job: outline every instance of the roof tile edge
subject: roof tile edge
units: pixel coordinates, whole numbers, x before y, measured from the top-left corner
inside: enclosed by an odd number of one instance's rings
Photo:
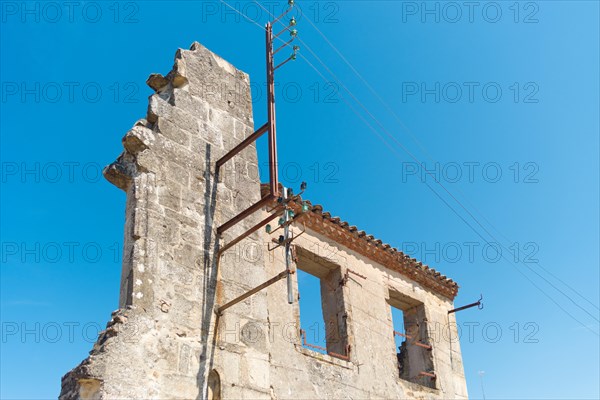
[[[307,199],[306,201],[310,208],[310,212],[303,220],[307,227],[360,254],[392,270],[399,272],[408,278],[452,300],[457,296],[459,285],[451,279],[432,268],[405,254],[401,251],[364,232],[337,217],[332,217],[329,212],[324,212],[321,205],[312,205]],[[301,211],[301,204],[296,203],[291,205],[297,213]],[[269,188],[268,184],[262,184],[261,191],[264,196]],[[273,205],[277,204],[274,199]]]

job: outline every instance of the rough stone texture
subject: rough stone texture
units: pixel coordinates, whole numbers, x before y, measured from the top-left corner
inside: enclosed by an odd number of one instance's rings
[[[410,398],[466,398],[467,394],[458,341],[450,342],[439,334],[432,339],[431,327],[455,322],[452,314],[448,320],[447,311],[453,307],[451,299],[311,230],[294,242],[298,267],[319,274],[331,290],[322,289],[326,318],[335,325],[334,336],[343,338],[342,342],[327,339],[335,354],[345,352],[346,344],[350,345],[349,359],[318,353],[301,346],[298,302],[288,305],[284,279],[229,309],[217,319],[214,309],[283,271],[283,250],[267,251],[268,235],[262,231],[254,234],[216,260],[217,249],[266,216],[264,209],[235,226],[218,239],[215,228],[260,199],[260,182],[255,171],[258,161],[254,145],[232,159],[217,175],[214,162],[253,131],[249,77],[196,42],[189,50],[178,50],[173,70],[168,75],[152,74],[147,83],[156,93],[150,97],[146,118],[137,122],[123,139],[124,152],[104,172],[107,179],[127,193],[123,265],[119,305],[86,360],[63,377],[60,399],[123,399],[152,398],[161,399]],[[398,292],[423,306],[409,316],[420,324],[420,339],[432,343],[433,349],[423,364],[431,363],[437,377],[433,388],[400,379],[389,304]],[[343,280],[347,267],[367,277]],[[226,92],[214,95],[214,87]]]
[[[314,267],[305,268],[307,264],[313,264],[315,260],[329,268],[334,264],[344,273],[348,269],[366,276],[366,280],[352,274],[345,284],[340,284],[334,290],[342,289],[349,344],[351,348],[349,362],[329,355],[324,355],[303,347],[297,333],[284,327],[299,326],[299,307],[297,302],[290,306],[286,301],[286,282],[277,283],[267,290],[267,296],[270,327],[274,331],[270,345],[270,374],[274,398],[330,398],[343,399],[386,398],[418,399],[425,398],[467,398],[467,394],[459,343],[454,329],[453,342],[449,341],[448,323],[452,327],[455,323],[454,314],[447,315],[447,311],[454,308],[451,300],[429,290],[400,274],[375,263],[339,244],[333,243],[320,234],[309,230],[294,242],[298,256],[297,267],[311,273]],[[433,384],[434,388],[426,387],[430,382],[429,378],[406,380],[400,379],[394,338],[390,304],[395,305],[394,293],[401,294],[425,306],[411,313],[405,313],[405,324],[410,319],[419,321],[419,332],[407,328],[408,333],[433,346],[431,357],[432,365],[418,359],[413,368],[428,371],[433,370],[437,378]],[[266,263],[271,276],[280,271],[284,263],[283,254],[277,251],[271,262]],[[422,348],[408,344],[408,353]],[[227,399],[227,387],[223,393]]]

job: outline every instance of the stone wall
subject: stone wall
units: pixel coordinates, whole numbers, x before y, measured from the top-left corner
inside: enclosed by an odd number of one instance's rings
[[[326,302],[325,317],[337,326],[335,335],[344,341],[327,340],[330,350],[343,356],[349,347],[349,359],[319,353],[301,345],[298,301],[288,305],[284,279],[216,316],[215,306],[224,304],[284,270],[283,250],[266,251],[270,237],[260,230],[216,260],[217,250],[267,215],[264,209],[228,230],[220,239],[215,228],[261,198],[256,147],[250,146],[217,173],[214,162],[254,131],[248,76],[195,42],[190,50],[178,50],[173,70],[167,76],[152,75],[147,82],[157,92],[150,97],[146,119],[138,121],[123,139],[124,152],[105,171],[106,178],[127,193],[123,266],[119,306],[86,360],[63,377],[60,399],[167,398],[193,399],[380,398],[466,398],[467,394],[458,342],[430,338],[429,327],[455,322],[452,314],[448,320],[447,310],[453,308],[451,300],[311,230],[294,242],[298,267],[320,276],[332,290],[321,290]],[[426,327],[422,339],[434,342],[430,359],[424,358],[423,365],[430,361],[437,377],[433,388],[400,379],[393,335],[390,306],[397,292],[423,305],[413,316]],[[348,268],[367,277],[342,281]]]
[[[286,300],[286,287],[284,282],[273,285],[267,292],[270,327],[270,376],[273,387],[273,398],[333,398],[337,399],[396,398],[409,399],[450,398],[454,399],[467,398],[467,392],[458,340],[448,341],[447,327],[455,324],[454,314],[447,315],[447,311],[454,308],[452,301],[425,288],[395,271],[390,270],[375,263],[337,243],[333,243],[322,235],[310,230],[293,242],[299,254],[297,266],[304,270],[304,264],[318,262],[327,266],[337,265],[343,276],[348,269],[363,275],[365,279],[351,273],[344,284],[338,283],[332,290],[343,290],[344,313],[348,332],[348,343],[351,347],[348,361],[303,347],[297,333],[289,326],[299,326],[301,319],[298,302],[288,306]],[[398,293],[424,305],[420,323],[427,327],[419,339],[432,345],[433,370],[437,378],[434,382],[435,389],[427,387],[430,377],[413,383],[399,378],[397,355],[394,339],[390,304],[394,304],[394,293]],[[267,267],[271,275],[281,270],[284,264],[283,254],[277,251],[270,263],[268,258]],[[428,371],[430,366],[416,362],[416,366]],[[407,349],[421,349],[409,344]],[[457,335],[454,327],[453,338]]]
[[[119,306],[87,359],[63,378],[60,399],[89,398],[206,398],[206,381],[212,364],[216,363],[210,331],[213,326],[218,271],[214,256],[217,244],[215,228],[260,198],[256,149],[250,147],[230,161],[220,177],[215,176],[215,161],[253,131],[249,77],[196,42],[189,50],[179,50],[176,54],[174,69],[166,76],[152,75],[147,83],[157,92],[150,97],[146,119],[139,120],[123,139],[124,152],[105,171],[106,178],[126,192],[124,256]],[[234,296],[265,276],[262,264],[242,260],[235,265],[236,273],[242,272],[252,279],[228,281],[229,270],[221,277],[224,297]],[[223,241],[256,221],[255,215],[227,232]],[[256,311],[264,313],[264,305]]]

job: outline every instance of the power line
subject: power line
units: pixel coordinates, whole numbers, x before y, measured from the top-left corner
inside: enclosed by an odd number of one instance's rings
[[[425,172],[433,178],[435,182],[455,200],[488,235],[499,243],[502,248],[508,250],[505,246],[496,239],[459,200],[455,197],[428,171],[424,167],[420,161],[400,142],[384,127],[381,123],[356,97],[318,56],[314,52],[305,42],[298,38],[299,40],[337,82],[380,127],[389,137],[393,140],[414,160],[418,163]],[[521,271],[502,255],[502,258],[514,267],[525,278],[564,312],[587,329],[597,335],[597,333],[582,323],[560,305]],[[526,267],[531,271],[555,289],[577,307],[597,321],[599,320],[582,307],[569,296],[536,271],[527,266]],[[426,184],[431,191],[441,200],[475,233],[488,244],[490,244],[488,240],[484,237],[470,224],[451,207],[430,185]],[[327,79],[302,55],[301,56],[327,83]],[[344,100],[348,106],[349,105],[354,113],[360,116],[361,120],[365,121],[348,102]],[[260,4],[255,1],[254,2],[273,17],[273,14]],[[367,124],[373,132],[374,130],[371,125]],[[260,25],[255,22],[258,27]]]
[[[583,323],[564,308],[539,286],[525,274],[517,268],[502,254],[501,257],[515,268],[518,273],[523,277],[554,304],[572,319],[597,336],[600,335]],[[490,244],[480,233],[476,231],[474,227],[461,215],[425,181],[425,184],[444,204],[476,234],[487,243]],[[371,131],[375,133],[400,160],[400,156],[394,148],[390,146],[387,142],[363,116],[359,114],[351,104],[342,96],[340,96],[349,107],[367,126]],[[305,60],[325,81],[327,79],[307,60]]]
[[[464,205],[435,178],[410,151],[389,132],[383,125],[356,97],[341,81],[331,70],[312,50],[305,42],[298,38],[299,40],[317,60],[338,83],[358,104],[392,140],[396,142],[412,159],[416,161],[427,174],[431,176],[438,185],[468,214],[486,233],[506,250],[509,250],[491,234]],[[510,264],[525,278],[535,287],[558,307],[564,312],[581,325],[596,335],[598,334],[571,314],[521,271],[502,255],[502,258]],[[565,297],[572,303],[583,311],[597,321],[599,320],[582,307],[569,296],[537,272],[521,262],[524,265],[532,272],[542,279]],[[428,184],[426,182],[427,187],[441,200],[475,233],[488,244],[490,244],[488,240],[484,237],[470,224]],[[360,119],[381,139],[383,139],[365,119],[343,98],[345,102]],[[219,0],[224,4],[242,16],[249,21],[262,28],[260,24],[246,16],[238,10],[232,7],[224,1]],[[300,54],[300,55],[327,83],[327,79],[309,62],[307,58]],[[269,14],[273,16],[268,10],[255,1],[253,1]],[[388,143],[384,139],[384,143],[391,149]],[[399,157],[395,151],[393,152]]]
[[[349,90],[339,79],[310,48],[310,47],[299,38],[300,43],[302,43],[336,80],[351,96],[380,127],[383,131],[403,149],[414,161],[418,163],[422,170],[428,175],[451,197],[492,239],[501,245],[504,250],[508,250],[485,226],[481,224],[477,218],[432,174],[425,167],[413,154],[386,129],[383,125]],[[600,323],[598,318],[579,305],[569,296],[544,277],[530,267],[524,265],[555,289],[572,302],[572,303]],[[586,298],[559,278],[551,274],[553,276],[589,303],[598,308]],[[547,270],[540,266],[541,268],[548,272]]]
[[[432,175],[414,155],[386,129],[383,125],[354,95],[328,67],[301,38],[297,38],[300,42],[334,78],[338,83],[363,109],[381,128],[384,132],[404,150],[411,158],[417,162],[423,171],[434,179],[434,180],[478,225],[496,242],[505,250],[510,250],[504,245],[484,226],[478,220],[447,188]],[[376,92],[372,87],[341,53],[312,22],[308,19],[309,22],[326,41],[348,65],[378,99],[386,106],[405,129],[408,129],[399,118]],[[600,321],[597,317],[589,312],[558,287],[523,262],[518,262],[529,269],[566,298],[577,307],[598,322]],[[584,300],[596,308],[600,310],[598,307],[561,279],[553,274],[542,266],[541,264],[537,263],[540,268],[559,281]],[[253,2],[265,11],[272,16],[269,10],[255,0]],[[492,228],[500,233],[487,219],[485,220]],[[413,134],[410,135],[418,142]],[[327,78],[322,77],[327,83]],[[486,244],[490,244],[486,239]],[[278,21],[284,25],[282,21]],[[314,70],[315,68],[311,65]]]
[[[313,22],[307,17],[306,20],[319,34],[325,41],[336,53],[365,85],[369,90],[380,102],[394,117],[399,124],[404,128],[412,139],[430,159],[432,158],[427,150],[412,132],[403,122],[384,99],[379,94],[368,82],[351,63]],[[254,2],[258,4],[255,0]]]
[[[517,268],[517,272],[520,274],[543,294],[553,303],[576,322],[578,323],[598,336],[598,334],[570,313],[557,302],[548,294],[525,274]],[[367,126],[372,132],[376,134],[397,157],[401,159],[396,149],[390,146],[387,142],[365,118],[357,112],[353,106],[342,96],[340,96],[349,107]],[[481,238],[487,243],[489,243],[480,233],[476,231],[468,221],[461,215],[425,181],[426,186],[461,220]],[[326,78],[307,60],[306,61],[326,82]],[[502,254],[502,258],[509,263],[511,262]]]
[[[223,0],[219,0],[220,2],[229,8],[237,13],[250,22],[256,25],[262,29],[264,29],[264,27],[262,26],[257,22],[247,16],[235,8],[233,7]]]
[[[353,65],[316,25],[308,17],[306,20],[319,34],[325,41],[363,83],[369,90],[392,115],[401,126],[408,132],[410,136],[428,157],[431,162],[432,158],[416,137],[389,105],[359,72]],[[600,310],[600,308],[560,278],[545,268],[537,261],[537,265],[548,274],[560,282],[596,309]],[[484,219],[490,227],[500,234],[507,242],[511,241],[505,236],[483,215],[477,209],[471,202],[470,204],[480,217]],[[462,194],[458,188],[457,190]],[[258,4],[255,0],[254,2]],[[598,321],[600,321],[594,317]]]

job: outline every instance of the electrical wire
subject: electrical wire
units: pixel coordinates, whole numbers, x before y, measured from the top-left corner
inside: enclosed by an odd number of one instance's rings
[[[317,60],[336,81],[352,98],[375,122],[386,134],[414,160],[419,164],[425,173],[431,176],[436,183],[482,228],[487,234],[506,250],[509,250],[491,234],[463,204],[440,182],[431,174],[413,154],[386,129],[383,125],[356,97],[318,56],[314,52],[305,42],[298,38],[300,42]],[[521,271],[503,255],[501,257],[510,264],[527,280],[559,308],[582,326],[598,336],[598,334],[571,314]],[[600,322],[597,318],[582,307],[569,296],[536,271],[521,262],[526,267],[560,293],[572,303],[594,319]],[[471,225],[426,182],[428,188],[475,233],[489,245],[491,243]],[[344,97],[340,96],[351,109],[386,145],[401,160],[402,160],[394,149],[383,138],[351,105]],[[258,23],[231,6],[223,0],[219,1],[249,21],[262,29],[263,27]],[[300,54],[301,57],[326,82],[328,81],[307,58]],[[589,302],[588,300],[564,282],[560,281],[565,285]],[[254,1],[258,5],[270,15],[275,18],[270,12],[259,3]],[[367,82],[362,78],[365,83]],[[559,280],[560,278],[554,277]]]
[[[400,118],[389,105],[359,72],[354,66],[315,24],[308,18],[304,19],[311,25],[324,40],[344,62],[363,83],[368,89],[390,113],[395,119],[409,134],[413,140],[428,157],[431,162],[432,160],[431,156],[412,132],[403,122]],[[537,262],[537,265],[548,274],[568,288],[582,299],[598,310],[600,310],[600,308],[559,277],[555,275]],[[511,241],[499,231],[473,204],[469,202],[471,207],[474,208],[477,213],[488,224],[508,242]],[[254,2],[264,9],[260,4],[255,1]],[[458,188],[457,190],[464,196],[464,195]]]
[[[385,127],[356,97],[330,69],[301,38],[298,38],[299,42],[308,50],[336,81],[353,99],[377,124],[382,130],[406,152],[414,161],[418,163],[422,170],[434,180],[484,231],[488,235],[505,250],[510,250],[504,245],[484,226],[480,222],[434,175],[429,172],[421,162],[392,134],[388,131]],[[523,265],[570,301],[570,302],[599,323],[600,321],[597,317],[581,306],[567,294],[543,276],[524,263],[520,261],[518,262]],[[341,53],[309,19],[307,19],[312,26],[324,37],[327,42],[353,70],[372,92],[376,92],[375,91]],[[598,307],[565,282],[553,274],[537,263],[541,268],[575,293],[580,297],[596,308]],[[274,18],[273,14],[258,2],[254,0],[255,3]],[[481,236],[469,223],[468,226],[484,240],[489,245],[491,245],[489,241]],[[319,74],[327,83],[327,79],[320,73]],[[399,116],[392,112],[398,121]],[[379,94],[375,95],[383,102]],[[312,68],[317,71],[315,67],[309,63]],[[304,60],[308,62],[305,57],[301,55]],[[278,21],[283,25],[286,26],[282,21]],[[429,185],[426,186],[433,190]],[[366,121],[361,117],[364,123]],[[350,103],[346,102],[350,107]],[[451,208],[449,204],[445,204]],[[460,218],[466,223],[462,217]],[[488,224],[492,225],[488,220]],[[391,107],[387,106],[388,110]],[[436,193],[438,197],[442,198]]]

